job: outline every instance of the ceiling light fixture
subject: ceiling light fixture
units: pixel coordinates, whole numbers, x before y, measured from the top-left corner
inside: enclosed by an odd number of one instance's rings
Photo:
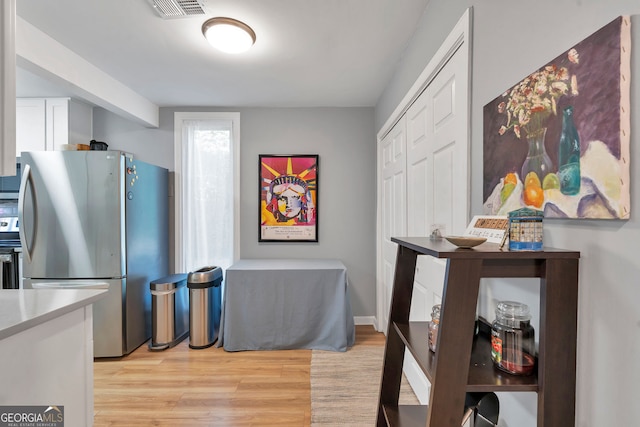
[[[227,53],[240,53],[248,50],[256,42],[256,34],[249,26],[242,22],[231,18],[223,17],[214,17],[204,22],[202,29],[203,35],[213,47]]]

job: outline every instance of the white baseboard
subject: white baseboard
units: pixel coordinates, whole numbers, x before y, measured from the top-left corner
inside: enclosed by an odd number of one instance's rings
[[[375,326],[375,316],[354,316],[354,324],[357,325],[370,325]]]

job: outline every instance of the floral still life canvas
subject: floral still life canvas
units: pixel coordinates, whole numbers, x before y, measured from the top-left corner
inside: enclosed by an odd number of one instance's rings
[[[484,107],[483,122],[484,158],[483,187],[484,213],[490,215],[505,215],[514,210],[527,207],[543,211],[546,218],[628,219],[630,214],[629,163],[630,119],[630,21],[628,16],[621,16],[568,50],[509,89]]]

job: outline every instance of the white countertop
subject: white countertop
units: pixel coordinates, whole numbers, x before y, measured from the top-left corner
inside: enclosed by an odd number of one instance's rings
[[[13,290],[1,289],[0,294],[0,340],[4,339],[27,329],[68,313],[94,302],[103,297],[108,292],[104,290],[38,289]]]

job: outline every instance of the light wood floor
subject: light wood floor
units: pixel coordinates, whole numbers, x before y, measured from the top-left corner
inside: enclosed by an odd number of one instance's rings
[[[159,352],[151,352],[145,344],[127,356],[119,359],[97,360],[94,364],[94,423],[95,427],[116,426],[190,426],[241,427],[256,426],[301,427],[310,426],[310,372],[311,350],[225,352],[222,348],[189,349],[187,338],[174,348]],[[384,335],[375,331],[372,326],[356,326],[356,345],[384,346]]]

